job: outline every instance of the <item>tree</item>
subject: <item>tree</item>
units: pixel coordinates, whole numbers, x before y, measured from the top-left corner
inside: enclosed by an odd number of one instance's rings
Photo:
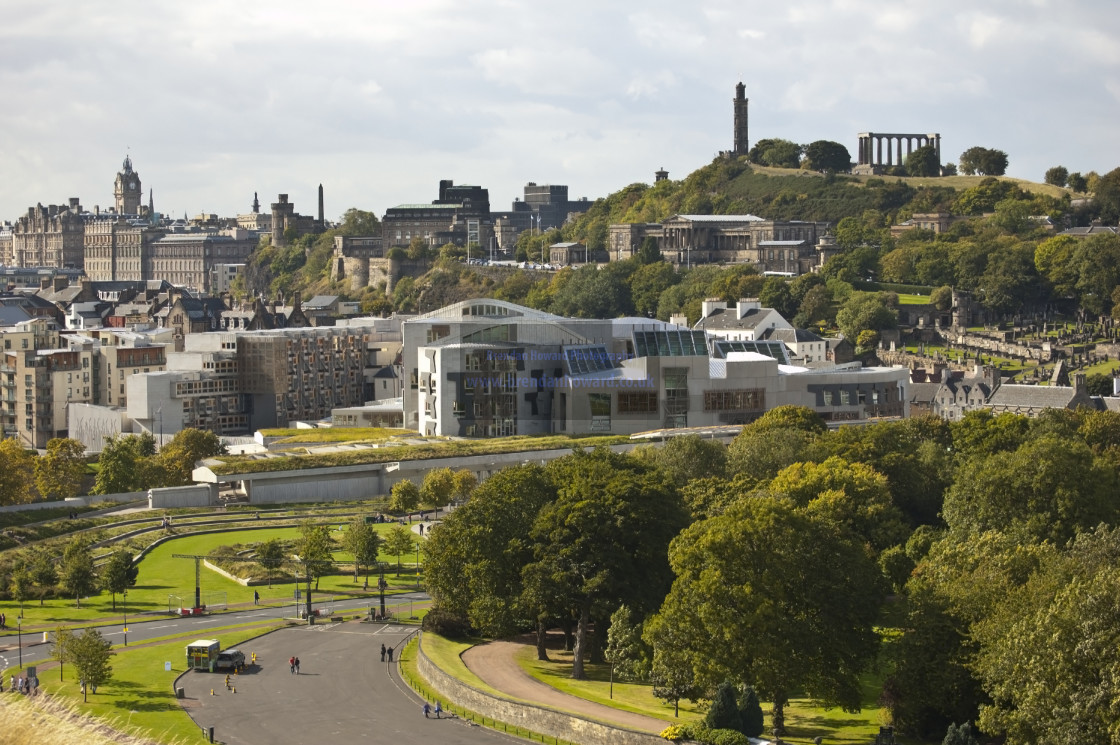
[[[785,318],[792,317],[796,311],[797,306],[791,294],[788,282],[782,277],[769,277],[765,281],[759,296],[759,300],[764,307],[772,308]]]
[[[110,680],[112,675],[111,656],[111,643],[102,637],[97,629],[87,628],[82,634],[76,635],[66,643],[67,656],[74,666],[79,679],[84,683],[83,702],[88,701],[88,694],[90,690],[104,684]]]
[[[968,721],[958,726],[955,724],[950,724],[941,745],[978,745],[976,738],[972,735],[971,725]]]
[[[953,295],[951,286],[946,285],[935,288],[930,295],[930,304],[940,311],[948,311],[952,306],[952,297]]]
[[[30,574],[24,567],[13,572],[9,578],[8,591],[12,598],[20,604],[20,615],[22,618],[24,602],[30,597],[33,584]]]
[[[113,610],[115,611],[115,594],[126,592],[129,587],[135,586],[139,569],[134,564],[134,558],[130,551],[122,549],[113,553],[107,563],[103,568],[100,577],[101,588],[111,593]]]
[[[349,208],[343,215],[342,221],[338,229],[339,234],[350,237],[363,236],[373,236],[380,235],[381,231],[380,223],[375,213],[361,210],[356,208]]]
[[[464,503],[472,494],[478,485],[478,480],[474,472],[468,469],[460,469],[453,474],[453,488],[452,493],[453,499]]]
[[[343,548],[354,556],[354,578],[356,582],[360,566],[367,569],[367,585],[368,583],[368,569],[377,562],[381,546],[381,538],[365,520],[363,516],[358,516],[350,523],[342,541]]]
[[[97,577],[88,540],[79,535],[72,538],[65,548],[60,567],[60,584],[67,595],[73,596],[76,601],[76,606],[80,607],[80,597],[91,595],[97,588]]]
[[[421,503],[435,507],[444,507],[452,501],[455,487],[453,471],[447,467],[430,469],[423,479],[419,494]]]
[[[319,579],[331,569],[333,557],[333,541],[330,535],[330,529],[328,525],[316,524],[309,519],[300,524],[300,536],[296,548],[296,554],[303,567],[305,573],[315,579],[315,589],[318,590]]]
[[[664,258],[661,253],[656,238],[648,236],[642,240],[637,252],[633,256],[640,265],[648,265],[658,263],[664,263]]]
[[[577,620],[571,677],[583,680],[585,656],[590,652],[588,637],[593,618],[605,619],[619,604],[627,604],[642,615],[654,609],[670,585],[670,572],[666,556],[670,541],[688,521],[678,493],[662,473],[638,461],[602,448],[589,453],[581,450],[549,464],[549,475],[557,487],[557,499],[543,507],[529,535],[534,543],[536,578],[547,582],[547,591],[566,605]]]
[[[79,441],[68,438],[55,438],[48,441],[45,454],[35,460],[35,482],[40,495],[45,499],[61,500],[76,496],[79,492],[86,465],[84,458],[85,446]]]
[[[739,711],[742,726],[740,731],[748,737],[757,737],[764,732],[764,716],[758,696],[753,686],[747,685],[744,689],[740,698]]]
[[[415,544],[411,531],[403,525],[397,524],[390,531],[384,545],[385,552],[397,557],[397,575],[399,578],[401,567],[401,556],[413,551]]]
[[[936,148],[931,145],[925,145],[914,150],[906,157],[905,167],[909,176],[918,177],[930,177],[940,175],[940,165]]]
[[[756,142],[755,146],[750,149],[748,157],[752,163],[774,167],[799,168],[803,147],[791,141],[782,139],[763,139]]]
[[[63,672],[64,664],[71,659],[71,644],[74,638],[74,634],[70,628],[61,625],[56,628],[51,648],[51,657],[59,663],[60,677],[60,681],[63,680]]]
[[[773,703],[774,734],[784,734],[784,709],[791,695],[799,689],[822,701],[854,711],[860,707],[860,673],[874,657],[878,642],[873,629],[882,595],[878,570],[859,540],[828,517],[816,517],[786,499],[762,496],[734,502],[724,514],[690,525],[672,545],[669,556],[676,579],[652,625],[655,659],[666,639],[679,644],[693,670],[696,685],[710,688],[727,679],[750,683]]]
[[[544,629],[540,628],[539,605],[530,605],[523,600],[522,568],[533,560],[533,547],[527,537],[542,506],[555,498],[555,488],[540,466],[526,465],[502,469],[478,486],[468,501],[447,516],[438,527],[429,532],[425,547],[427,588],[440,610],[465,619],[482,634],[495,637],[506,636],[527,625],[538,627],[538,655],[544,652]]]
[[[32,497],[31,487],[33,483],[34,455],[23,448],[15,438],[0,439],[0,505],[24,504],[30,502]]]
[[[653,695],[661,700],[674,702],[674,717],[679,717],[679,703],[682,698],[697,702],[703,694],[703,688],[698,684],[692,656],[686,652],[687,630],[668,622],[660,613],[650,619],[642,638],[653,648],[650,678]]]
[[[999,150],[980,147],[972,147],[962,153],[960,157],[960,171],[966,175],[973,175],[977,174],[991,176],[1003,176],[1008,164],[1008,157],[1006,153]]]
[[[272,586],[272,582],[275,570],[281,567],[284,563],[284,551],[283,546],[278,539],[273,538],[262,542],[257,548],[256,555],[256,561],[265,571],[268,579],[270,589]]]
[[[192,473],[196,463],[204,459],[223,454],[227,451],[216,434],[210,431],[187,428],[177,433],[169,442],[160,449],[159,459],[166,473],[168,486],[187,485],[193,483]]]
[[[611,615],[609,628],[607,634],[606,659],[612,666],[612,674],[623,680],[643,681],[648,679],[652,651],[642,638],[642,625],[635,620],[628,606],[622,605]]]
[[[838,172],[848,172],[851,168],[851,155],[844,145],[831,141],[819,140],[805,146],[804,152],[807,159],[811,165],[812,169],[819,171]]]
[[[726,474],[727,458],[727,448],[717,440],[704,439],[697,435],[686,435],[672,438],[660,446],[649,446],[633,451],[633,455],[663,469],[678,487],[682,487],[693,479],[709,477],[721,478]]]
[[[1063,166],[1055,166],[1046,171],[1044,177],[1044,183],[1060,187],[1065,187],[1069,180],[1070,175],[1068,169]]]
[[[127,493],[149,488],[150,460],[156,451],[154,438],[147,432],[140,435],[115,435],[107,438],[98,460],[99,466],[92,493],[98,494]]]
[[[397,513],[401,513],[410,512],[418,507],[420,503],[420,490],[410,479],[403,479],[395,483],[391,488],[390,497],[390,510]]]
[[[37,590],[42,607],[46,595],[53,589],[58,582],[58,572],[56,566],[56,557],[50,555],[44,549],[38,548],[36,557],[31,563],[28,571],[32,582]]]
[[[1076,193],[1084,193],[1087,189],[1087,179],[1079,172],[1073,172],[1068,175],[1067,181],[1067,185],[1070,190]]]
[[[837,313],[836,320],[844,337],[852,341],[858,340],[860,332],[867,330],[880,331],[884,329],[894,329],[897,325],[897,314],[888,307],[881,293],[858,292],[853,294],[844,304]]]
[[[712,729],[728,729],[741,732],[742,722],[736,700],[736,692],[734,684],[729,681],[723,681],[717,688],[713,699],[704,719],[706,726]]]

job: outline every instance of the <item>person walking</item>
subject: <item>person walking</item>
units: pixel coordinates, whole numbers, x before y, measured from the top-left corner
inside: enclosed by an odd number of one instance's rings
[[[431,707],[429,703],[425,701],[423,707],[423,711],[425,718],[429,718],[430,710],[431,712]]]
[[[434,711],[437,719],[441,719],[442,709],[441,703],[438,700],[435,704]]]
[[[294,655],[289,659],[290,671],[291,674],[295,674],[295,668],[296,664]]]
[[[385,662],[386,660],[386,646],[383,642],[380,649],[381,655],[381,662]]]
[[[300,675],[300,661],[298,657],[295,657],[294,662],[295,673]]]
[[[387,648],[388,658],[388,662],[391,663],[393,662],[393,657],[394,649],[391,645]]]
[[[259,598],[260,600],[259,592],[255,590],[254,591],[254,605],[260,604],[259,603]]]

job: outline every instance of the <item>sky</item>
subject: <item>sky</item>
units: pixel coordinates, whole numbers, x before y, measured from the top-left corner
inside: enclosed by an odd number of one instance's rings
[[[750,139],[838,140],[854,155],[859,131],[940,133],[945,162],[974,145],[1008,152],[1008,175],[1040,181],[1049,166],[1104,173],[1120,165],[1120,10],[1114,0],[714,0],[618,2],[614,0],[317,0],[194,0],[187,2],[0,0],[0,221],[16,219],[34,204],[59,204],[78,196],[86,209],[113,205],[113,180],[127,153],[160,212],[171,215],[248,213],[255,191],[264,206],[286,192],[300,214],[316,214],[318,184],[324,185],[326,218],[334,220],[352,206],[382,215],[388,206],[435,200],[440,178],[488,187],[492,210],[507,210],[527,182],[568,184],[570,198],[599,198],[634,182],[651,182],[659,167],[678,180],[732,146],[732,97],[741,79],[750,101]]]

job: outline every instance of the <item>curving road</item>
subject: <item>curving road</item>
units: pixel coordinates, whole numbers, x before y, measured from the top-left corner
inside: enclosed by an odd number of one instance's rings
[[[215,740],[232,745],[302,745],[306,743],[363,742],[402,745],[471,745],[521,741],[458,719],[424,719],[421,699],[400,679],[396,666],[380,662],[380,646],[400,645],[413,629],[401,626],[352,622],[282,629],[241,646],[248,656],[256,652],[258,664],[232,680],[236,693],[224,689],[224,676],[195,672],[184,675],[178,684],[185,689],[184,707],[201,728],[215,727]],[[302,673],[293,676],[287,663],[290,656],[300,657]]]

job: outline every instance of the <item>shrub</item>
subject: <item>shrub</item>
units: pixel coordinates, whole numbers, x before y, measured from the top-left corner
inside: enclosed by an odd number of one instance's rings
[[[470,635],[471,629],[469,621],[464,617],[450,612],[438,606],[433,606],[423,619],[422,626],[423,631],[430,631],[450,639],[462,639]]]
[[[667,740],[676,742],[685,739],[685,728],[679,725],[671,725],[660,732],[659,736]]]
[[[711,729],[708,733],[708,738],[705,742],[711,745],[749,745],[749,741],[746,735],[736,730],[730,729]]]
[[[732,683],[725,681],[718,686],[715,696],[705,718],[705,724],[712,729],[723,729],[740,730],[742,725],[736,701],[736,690]]]

